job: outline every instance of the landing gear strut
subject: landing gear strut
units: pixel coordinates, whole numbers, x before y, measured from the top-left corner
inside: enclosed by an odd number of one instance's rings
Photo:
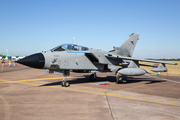
[[[70,72],[68,71],[64,71],[63,76],[64,74],[64,77],[61,83],[61,86],[64,87],[69,87],[70,86],[69,82],[66,81],[66,77],[70,75]]]
[[[90,76],[90,81],[92,82],[96,81],[96,73],[92,73]]]

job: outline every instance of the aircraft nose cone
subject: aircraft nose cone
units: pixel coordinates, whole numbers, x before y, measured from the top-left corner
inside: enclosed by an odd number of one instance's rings
[[[30,67],[42,69],[44,67],[45,61],[44,55],[41,53],[36,53],[38,54],[34,54],[26,57],[17,61],[17,63],[19,63]]]

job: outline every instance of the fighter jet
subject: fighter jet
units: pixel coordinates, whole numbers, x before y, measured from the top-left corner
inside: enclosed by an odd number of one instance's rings
[[[164,72],[168,71],[164,64],[168,64],[177,65],[177,63],[172,63],[168,62],[158,61],[142,59],[132,58],[132,55],[138,40],[139,40],[139,34],[132,33],[126,41],[119,47],[114,47],[113,46],[114,50],[108,51],[104,51],[90,48],[74,44],[63,44],[52,49],[41,53],[37,53],[26,57],[17,61],[18,63],[31,67],[41,69],[49,69],[49,73],[55,73],[53,72],[63,73],[64,77],[61,83],[62,87],[68,87],[70,84],[66,81],[66,77],[70,75],[70,72],[85,73],[92,73],[90,76],[90,81],[95,81],[96,79],[96,73],[99,72],[114,72],[116,76],[116,78],[115,82],[118,84],[124,82],[122,81],[128,77],[126,76],[139,76],[148,73],[143,69],[139,67],[144,65],[149,66],[144,64],[139,64],[139,61],[150,62],[155,63],[159,63],[159,65],[155,68],[151,69],[152,71],[157,72]]]

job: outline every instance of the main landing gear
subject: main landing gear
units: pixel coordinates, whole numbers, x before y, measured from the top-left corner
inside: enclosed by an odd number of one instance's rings
[[[127,80],[127,76],[124,76],[118,73],[116,73],[116,82],[115,80],[116,84],[123,83],[123,80]]]
[[[89,80],[92,82],[96,81],[96,73],[92,73],[90,76]]]
[[[64,77],[61,83],[61,86],[64,87],[69,87],[70,86],[69,82],[66,81],[66,77],[70,75],[70,71],[64,71],[63,76],[64,74]]]

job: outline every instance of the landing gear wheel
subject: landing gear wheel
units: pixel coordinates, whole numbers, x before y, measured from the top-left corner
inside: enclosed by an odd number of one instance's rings
[[[69,87],[70,86],[69,82],[65,82],[64,85],[65,87]]]
[[[69,87],[70,86],[69,82],[62,81],[61,84],[62,87]]]
[[[123,83],[123,81],[122,77],[118,72],[116,75],[116,84]]]
[[[61,83],[62,88],[63,87],[65,86],[64,81],[61,82]]]
[[[70,86],[69,82],[66,82],[67,75],[68,77],[70,75],[70,71],[63,71],[64,78],[63,79],[61,83],[61,86],[64,87],[69,87]]]

